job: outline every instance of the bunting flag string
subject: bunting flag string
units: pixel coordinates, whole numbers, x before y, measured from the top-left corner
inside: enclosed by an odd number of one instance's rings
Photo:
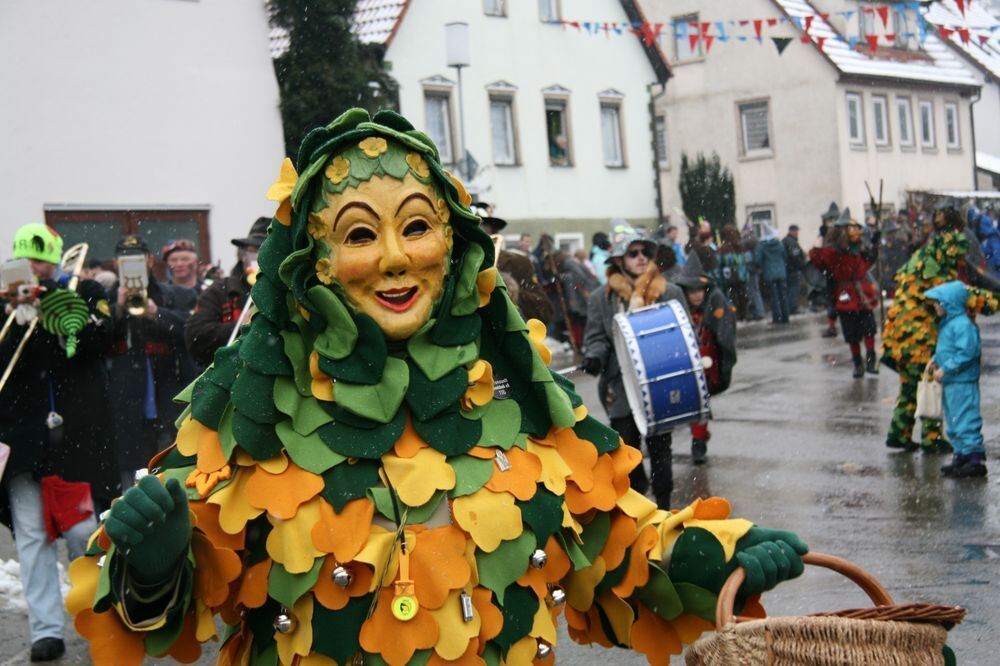
[[[983,47],[1000,31],[1000,23],[980,25],[932,23],[920,12],[920,2],[910,0],[903,2],[871,6],[858,9],[791,16],[736,19],[666,24],[661,22],[582,21],[554,20],[547,22],[590,35],[604,34],[606,38],[628,34],[637,36],[649,47],[671,36],[675,41],[686,42],[693,52],[700,44],[707,55],[715,42],[762,43],[766,32],[780,55],[795,38],[804,43],[812,43],[822,51],[831,39],[846,44],[853,50],[862,43],[873,53],[881,46],[894,46],[898,39],[917,39],[921,46],[931,32],[946,40],[957,34],[963,44],[970,45],[974,40]],[[828,22],[834,15],[849,23],[858,14],[870,16],[881,25],[883,33],[844,36],[830,29]],[[913,13],[915,20],[905,19],[905,26],[915,25],[917,30],[898,30],[890,33],[892,9]],[[964,19],[972,0],[954,0]],[[784,32],[793,26],[804,34],[796,36],[771,34],[774,29]],[[832,32],[832,35],[815,35],[816,26],[822,26],[821,32]]]

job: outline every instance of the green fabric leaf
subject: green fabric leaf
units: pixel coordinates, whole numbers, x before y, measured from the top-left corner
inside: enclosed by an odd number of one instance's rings
[[[273,623],[281,608],[280,604],[269,598],[262,607],[254,609],[247,609],[244,621],[253,636],[253,653],[251,657],[251,663],[256,664],[260,658],[260,654],[269,650],[275,646]],[[276,652],[271,663],[275,665],[277,657]]]
[[[588,416],[573,427],[574,432],[579,438],[584,439],[592,443],[597,449],[599,454],[608,453],[615,450],[619,447],[620,437],[617,432],[591,416]]]
[[[575,392],[575,385],[571,380],[558,373],[550,371],[550,375],[552,379],[567,395],[574,409],[583,403],[582,398]]]
[[[676,585],[681,582],[693,584],[701,588],[717,593],[722,587],[732,568],[727,565],[723,548],[715,536],[703,528],[689,527],[684,530],[676,540],[672,550],[668,572],[670,578]]]
[[[554,426],[560,428],[565,428],[574,426],[576,422],[576,418],[569,398],[565,392],[553,382],[550,381],[543,384],[551,421]]]
[[[287,288],[283,285],[277,284],[267,273],[259,272],[251,293],[253,304],[257,311],[256,316],[263,316],[280,328],[287,322],[288,318],[285,299]]]
[[[506,608],[505,596],[508,587],[524,574],[529,566],[529,559],[532,553],[536,548],[536,536],[529,530],[525,530],[522,534],[512,540],[502,542],[493,552],[487,553],[477,549],[475,554],[481,584],[495,593],[500,604]]]
[[[324,488],[321,492],[322,497],[340,514],[347,502],[365,496],[369,487],[377,486],[380,482],[378,471],[380,466],[378,461],[373,460],[360,459],[354,462],[337,465],[322,474],[324,481]]]
[[[100,570],[93,603],[92,606],[95,612],[102,612],[110,607],[112,603],[115,599],[112,595],[112,574],[116,569],[120,569],[123,563],[117,553],[117,548],[113,543],[105,554],[105,561]],[[120,580],[116,575],[115,580]]]
[[[399,499],[400,518],[407,524],[421,524],[426,523],[437,509],[447,492],[442,490],[435,493],[427,503],[418,507],[409,507]],[[373,502],[377,511],[394,524],[396,520],[390,492],[386,487],[372,487],[367,489],[367,495]],[[405,517],[401,514],[406,511]]]
[[[233,405],[238,412],[252,421],[262,424],[275,424],[283,418],[276,408],[274,401],[274,388],[275,380],[274,376],[264,375],[245,367],[236,377],[231,390],[231,399]]]
[[[242,341],[239,348],[239,358],[249,367],[260,373],[268,375],[292,375],[292,370],[284,351],[278,328],[266,318],[253,319],[248,333],[240,336]]]
[[[672,620],[681,614],[685,610],[682,600],[666,572],[654,563],[650,562],[649,580],[645,586],[636,590],[634,596],[650,610],[666,620]],[[712,610],[714,622],[714,606]]]
[[[309,352],[302,335],[293,331],[284,330],[280,332],[284,342],[284,352],[292,364],[294,384],[300,395],[305,396],[311,395],[311,387],[312,379],[308,364]]]
[[[228,461],[236,445],[236,442],[232,432],[232,421],[234,410],[231,404],[227,406],[220,421],[218,433],[222,450],[224,455]]]
[[[589,524],[584,525],[583,533],[581,536],[583,543],[580,548],[589,561],[593,562],[603,549],[606,543],[610,530],[611,525],[610,514],[603,512],[596,514]]]
[[[239,446],[248,453],[256,460],[265,460],[278,454],[282,448],[282,444],[276,434],[273,426],[255,423],[237,410],[233,415],[233,434]]]
[[[293,608],[298,599],[315,585],[318,579],[321,568],[324,562],[324,557],[315,558],[314,564],[309,571],[298,574],[289,573],[282,564],[276,562],[272,564],[268,578],[268,595],[279,602],[287,608]]]
[[[506,590],[504,595],[497,595],[502,605],[503,623],[501,631],[494,640],[506,654],[510,647],[518,641],[528,635],[533,625],[533,619],[538,610],[539,600],[531,590],[512,583]]]
[[[478,354],[478,348],[474,342],[453,346],[441,346],[434,343],[432,339],[432,333],[436,320],[431,320],[411,337],[407,344],[407,350],[414,363],[420,368],[430,381],[437,381],[460,366],[464,366],[477,360]]]
[[[417,434],[433,448],[447,456],[457,456],[465,453],[480,441],[482,430],[481,421],[463,418],[458,407],[454,406],[440,415],[425,422],[414,420],[412,424]]]
[[[180,453],[176,447],[172,447],[163,459],[160,460],[158,469],[161,471],[171,470],[182,467],[191,468],[196,464],[196,456],[185,456]]]
[[[495,464],[493,460],[486,460],[467,455],[462,455],[449,458],[448,463],[454,471],[456,476],[456,485],[449,493],[450,498],[455,498],[473,494],[485,485],[490,479]]]
[[[560,544],[572,563],[574,570],[580,570],[591,566],[592,562],[589,560],[575,540],[572,535],[568,535],[562,530],[556,533],[556,538],[559,540]]]
[[[457,367],[437,381],[430,381],[418,365],[413,362],[409,362],[410,379],[406,400],[414,417],[418,420],[425,421],[438,415],[461,399],[468,387],[468,373],[464,366]]]
[[[346,458],[328,448],[316,432],[306,435],[302,435],[293,428],[290,421],[285,420],[275,426],[276,433],[293,462],[300,467],[315,474],[321,474],[330,468],[343,462]]]
[[[715,620],[715,613],[718,597],[710,591],[693,584],[680,582],[674,582],[674,588],[683,606],[683,612],[699,617],[714,624]]]
[[[330,449],[344,456],[351,457],[378,459],[390,449],[399,438],[405,428],[406,418],[405,410],[399,409],[391,422],[369,429],[356,428],[341,421],[328,424],[323,426],[317,431],[321,439]]]
[[[477,279],[485,254],[482,248],[476,245],[470,245],[466,250],[462,258],[460,270],[456,278],[455,294],[450,313],[457,317],[474,314],[479,307],[479,297]]]
[[[492,640],[487,642],[486,647],[481,657],[485,661],[487,666],[501,666],[502,655],[500,647]]]
[[[333,421],[333,417],[322,407],[316,399],[310,396],[304,397],[300,394],[292,380],[286,377],[277,377],[274,386],[273,399],[276,407],[281,413],[291,417],[291,423],[296,432],[304,436],[314,433],[321,426]]]
[[[397,358],[388,357],[379,383],[373,385],[355,384],[344,381],[338,381],[335,388],[336,402],[345,409],[363,417],[382,423],[389,423],[396,415],[401,405],[409,384],[409,373],[407,363]]]
[[[521,511],[523,522],[530,527],[536,536],[538,548],[544,548],[550,537],[560,531],[563,515],[562,506],[563,500],[539,484],[536,494],[528,501],[515,501]]]
[[[225,409],[231,396],[228,391],[214,384],[204,376],[196,382],[192,397],[192,416],[201,423],[212,430],[218,430],[219,424]]]
[[[371,594],[361,597],[351,598],[345,607],[337,611],[330,611],[319,603],[314,603],[312,626],[313,626],[313,638],[312,649],[342,664],[351,663],[352,656],[361,650],[359,639],[362,625],[367,617],[369,607],[372,600]]]
[[[331,359],[340,360],[350,355],[354,349],[358,336],[358,329],[347,308],[338,296],[327,287],[317,285],[308,290],[308,295],[313,305],[321,314],[326,322],[326,327],[316,338],[314,345],[315,350],[321,355]]]
[[[461,413],[468,418],[480,418],[482,425],[482,431],[479,446],[489,447],[493,446],[508,450],[514,445],[520,433],[521,417],[521,409],[514,400],[492,400],[484,406],[476,408],[469,413]]]
[[[544,389],[538,384],[530,384],[527,397],[520,404],[522,417],[520,430],[533,436],[541,438],[546,436],[551,428],[552,423]]]
[[[145,634],[144,645],[147,654],[157,657],[162,657],[173,646],[184,627],[185,617],[192,602],[192,597],[190,592],[191,582],[191,575],[186,569],[182,574],[186,579],[181,581],[180,593],[179,598],[181,602],[167,611],[167,623],[158,630]]]
[[[385,337],[373,319],[362,313],[356,313],[355,320],[357,331],[357,339],[351,354],[341,359],[331,359],[321,353],[319,365],[322,371],[338,380],[356,384],[377,384],[381,379],[388,353]]]
[[[186,404],[191,402],[195,382],[198,380],[192,381],[173,398],[173,402],[182,403]]]
[[[243,363],[239,358],[239,351],[243,343],[243,339],[237,339],[233,344],[219,349],[215,352],[213,365],[202,375],[216,385],[226,389],[230,387]]]
[[[594,590],[594,598],[599,598],[601,594],[610,589],[621,582],[628,570],[630,559],[631,548],[627,548],[622,561],[619,566],[611,571],[606,573]]]

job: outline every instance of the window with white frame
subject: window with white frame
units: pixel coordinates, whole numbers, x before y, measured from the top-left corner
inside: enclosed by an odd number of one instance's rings
[[[699,14],[694,13],[675,17],[671,20],[674,40],[674,56],[675,62],[683,62],[701,58],[703,54],[701,38],[692,41],[691,36],[698,34]]]
[[[561,13],[559,4],[560,0],[538,0],[539,20],[543,22],[555,22],[561,20]]]
[[[451,108],[451,96],[449,91],[435,90],[425,90],[425,112],[427,133],[437,146],[442,164],[455,164],[455,157],[453,147],[453,134]]]
[[[749,157],[770,155],[772,151],[772,145],[770,131],[769,104],[767,100],[753,101],[738,103],[741,154]]]
[[[545,114],[547,141],[550,164],[554,166],[572,166],[572,150],[569,120],[568,96],[561,94],[557,96],[545,96]]]
[[[661,169],[665,169],[669,168],[669,161],[668,140],[666,122],[666,117],[663,115],[655,115],[654,131],[655,147],[658,165]]]
[[[514,100],[512,94],[491,93],[489,101],[490,105],[490,117],[494,164],[499,165],[516,165],[518,160],[514,118]]]
[[[616,91],[610,90],[601,94],[600,109],[603,159],[606,167],[625,167],[624,144],[622,126],[622,95]]]
[[[764,224],[776,228],[775,206],[772,204],[756,204],[747,207],[747,215],[751,228],[759,238],[762,234]]]
[[[560,251],[566,252],[571,254],[580,249],[585,247],[583,232],[564,232],[562,233],[556,233],[554,238],[556,246]]]
[[[506,16],[506,0],[483,0],[483,6],[484,14],[491,16],[499,16],[501,17]]]
[[[916,34],[917,29],[916,24],[917,20],[915,11],[901,4],[892,8],[892,20],[893,30],[895,37],[894,45],[896,48],[910,50],[915,49],[918,45]]]
[[[951,102],[944,103],[946,138],[946,144],[948,149],[957,150],[961,148],[959,121],[958,104]]]
[[[898,130],[899,136],[899,145],[906,147],[910,147],[914,145],[912,108],[910,97],[897,97],[896,100]]]
[[[859,146],[865,145],[864,114],[863,115],[862,97],[860,93],[847,93],[846,97],[847,107],[847,125],[849,141],[852,145]]]
[[[920,139],[921,146],[924,148],[934,148],[936,144],[933,102],[929,100],[920,100],[918,107],[919,111]]]
[[[876,146],[884,147],[889,146],[891,142],[890,138],[889,123],[888,102],[886,96],[882,95],[872,95],[873,122],[873,127],[874,141]]]

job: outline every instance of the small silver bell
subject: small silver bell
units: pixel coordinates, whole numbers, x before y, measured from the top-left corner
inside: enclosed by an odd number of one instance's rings
[[[530,564],[533,568],[540,569],[546,566],[547,562],[547,555],[545,551],[541,549],[536,549],[532,554],[530,558]]]
[[[347,568],[338,565],[332,572],[332,581],[338,586],[342,588],[346,588],[350,586],[353,581],[353,575]]]
[[[295,627],[295,621],[293,617],[288,614],[286,609],[282,609],[281,613],[276,618],[273,624],[273,626],[276,632],[282,634],[287,634],[293,631]]]
[[[553,606],[560,606],[564,604],[567,596],[565,591],[562,588],[556,587],[551,590],[550,595],[552,602]]]
[[[538,659],[545,659],[549,657],[552,652],[552,647],[545,643],[539,642],[536,657]]]

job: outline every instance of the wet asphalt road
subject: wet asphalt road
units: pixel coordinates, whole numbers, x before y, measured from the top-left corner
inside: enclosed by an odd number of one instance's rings
[[[991,478],[961,481],[941,479],[937,470],[946,458],[888,452],[883,443],[898,383],[891,370],[859,380],[851,379],[849,352],[841,340],[820,339],[820,319],[803,315],[784,327],[756,323],[740,329],[740,357],[730,391],[715,400],[708,464],[698,468],[689,464],[690,437],[685,431],[674,436],[675,507],[699,496],[720,495],[729,498],[737,516],[800,533],[815,550],[847,557],[875,574],[898,601],[961,604],[970,611],[967,620],[952,631],[949,641],[962,664],[997,664],[995,637],[1000,627],[1000,465],[995,462],[1000,454],[1000,320],[983,319],[983,412]],[[793,614],[866,606],[865,594],[835,574],[813,570],[764,597],[770,614]],[[573,645],[563,631],[556,655],[559,664],[645,664],[634,653]],[[27,629],[25,615],[3,610],[0,614],[0,665],[26,663]],[[604,416],[595,395],[596,381],[577,374],[578,387],[592,413]],[[74,634],[65,663],[88,664],[84,643]],[[0,558],[15,557],[8,532],[0,533]],[[215,663],[207,654],[200,663]],[[568,364],[557,359],[553,366]]]

